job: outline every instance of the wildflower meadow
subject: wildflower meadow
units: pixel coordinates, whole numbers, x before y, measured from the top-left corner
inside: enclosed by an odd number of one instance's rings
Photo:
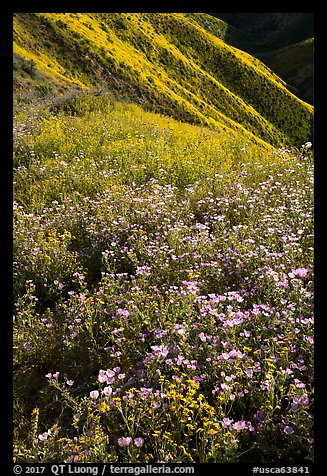
[[[101,98],[84,98],[71,109],[65,104],[21,109],[14,117],[14,303],[13,318],[14,348],[14,455],[16,462],[220,463],[255,462],[309,462],[313,460],[313,311],[313,154],[308,142],[297,149],[258,147],[238,138],[229,139],[213,131],[143,111],[139,107]]]

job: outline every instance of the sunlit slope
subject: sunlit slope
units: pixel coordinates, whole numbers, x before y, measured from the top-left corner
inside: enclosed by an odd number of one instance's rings
[[[314,46],[314,38],[309,38],[300,42],[287,46],[283,48],[262,54],[260,57],[264,62],[286,80],[288,84],[292,85],[298,90],[298,95],[311,104],[313,103],[313,97],[314,93],[313,89],[314,81],[314,60],[313,56]]]
[[[169,115],[183,121],[207,125],[221,132],[242,134],[250,140],[280,146],[300,145],[310,138],[313,108],[289,92],[283,81],[274,74],[262,63],[248,54],[225,43],[222,38],[212,33],[213,28],[224,27],[223,22],[210,16],[210,28],[206,27],[202,13],[202,23],[197,21],[196,14],[163,13],[147,14],[125,13],[61,14],[38,13],[34,14],[15,14],[14,19],[14,53],[27,60],[33,60],[38,70],[52,78],[66,84],[76,84],[84,88],[101,87],[115,91],[122,97],[139,103],[145,108]]]

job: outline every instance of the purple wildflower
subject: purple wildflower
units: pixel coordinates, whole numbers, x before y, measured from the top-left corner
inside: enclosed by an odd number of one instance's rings
[[[130,437],[122,437],[118,439],[118,445],[122,447],[127,447],[131,444],[132,440],[132,438]]]
[[[94,390],[90,392],[90,397],[95,400],[99,397],[99,392],[96,390]]]
[[[135,446],[139,448],[143,446],[144,443],[144,439],[140,437],[138,437],[134,439],[134,442]]]

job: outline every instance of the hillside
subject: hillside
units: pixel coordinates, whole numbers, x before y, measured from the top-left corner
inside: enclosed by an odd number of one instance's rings
[[[15,463],[193,463],[286,462],[297,465],[313,460],[313,377],[313,165],[310,150],[292,151],[282,149],[269,152],[208,128],[187,124],[146,111],[137,105],[114,101],[109,96],[85,94],[47,107],[43,104],[23,106],[14,118],[14,163],[13,318],[13,410],[14,428],[13,451]]]
[[[290,90],[299,97],[308,103],[313,104],[314,86],[313,74],[314,64],[313,38],[314,34],[314,13],[218,13],[213,15],[228,22],[229,27],[224,39],[227,43],[240,48],[255,56],[261,60],[279,76],[285,80]]]
[[[252,52],[265,52],[269,50],[275,50],[304,40],[314,35],[314,13],[215,13],[214,15],[230,24],[242,34],[246,34],[252,39],[253,43],[251,47]]]
[[[103,474],[108,465],[226,463],[228,473],[233,463],[271,464],[310,469],[313,461],[314,359],[314,212],[314,160],[310,145],[305,143],[314,109],[290,93],[283,82],[259,60],[226,43],[229,37],[239,44],[248,40],[245,34],[206,14],[17,14],[14,19],[13,215],[12,311],[7,318],[11,322],[13,402],[7,417],[13,419],[12,457],[18,472],[21,463],[102,464]]]
[[[225,42],[224,38],[232,30],[220,20],[206,14],[122,14],[65,14],[14,14],[14,49],[16,70],[15,89],[17,98],[34,94],[36,85],[38,96],[47,96],[73,88],[84,89],[101,88],[112,91],[119,98],[139,103],[143,108],[168,115],[183,121],[211,127],[218,131],[236,136],[240,134],[248,140],[263,145],[283,146],[300,145],[310,139],[313,114],[313,108],[289,92],[285,83],[259,60]]]
[[[314,38],[309,38],[302,41],[285,47],[280,49],[258,55],[259,58],[281,77],[285,79],[289,85],[291,85],[296,89],[296,93],[308,103],[313,104],[314,98],[314,93],[313,89],[314,81],[314,64],[313,60],[314,42]]]

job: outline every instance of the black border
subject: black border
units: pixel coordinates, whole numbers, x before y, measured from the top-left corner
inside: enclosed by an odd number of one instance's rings
[[[13,138],[12,121],[13,108],[12,91],[12,14],[7,13],[1,15],[0,23],[1,65],[1,103],[0,107],[1,115],[1,148],[2,156],[0,162],[1,169],[0,173],[1,183],[0,189],[1,219],[0,235],[2,239],[2,244],[0,248],[2,280],[1,289],[1,323],[3,327],[1,331],[0,355],[2,371],[2,388],[1,395],[3,402],[1,406],[0,442],[3,455],[11,459],[6,464],[11,465],[12,457],[13,425],[13,352],[12,321],[13,303],[12,292],[13,286],[12,271],[13,253],[12,234],[13,236],[12,205],[13,198],[12,149]],[[10,471],[5,474],[12,474],[11,466]]]

